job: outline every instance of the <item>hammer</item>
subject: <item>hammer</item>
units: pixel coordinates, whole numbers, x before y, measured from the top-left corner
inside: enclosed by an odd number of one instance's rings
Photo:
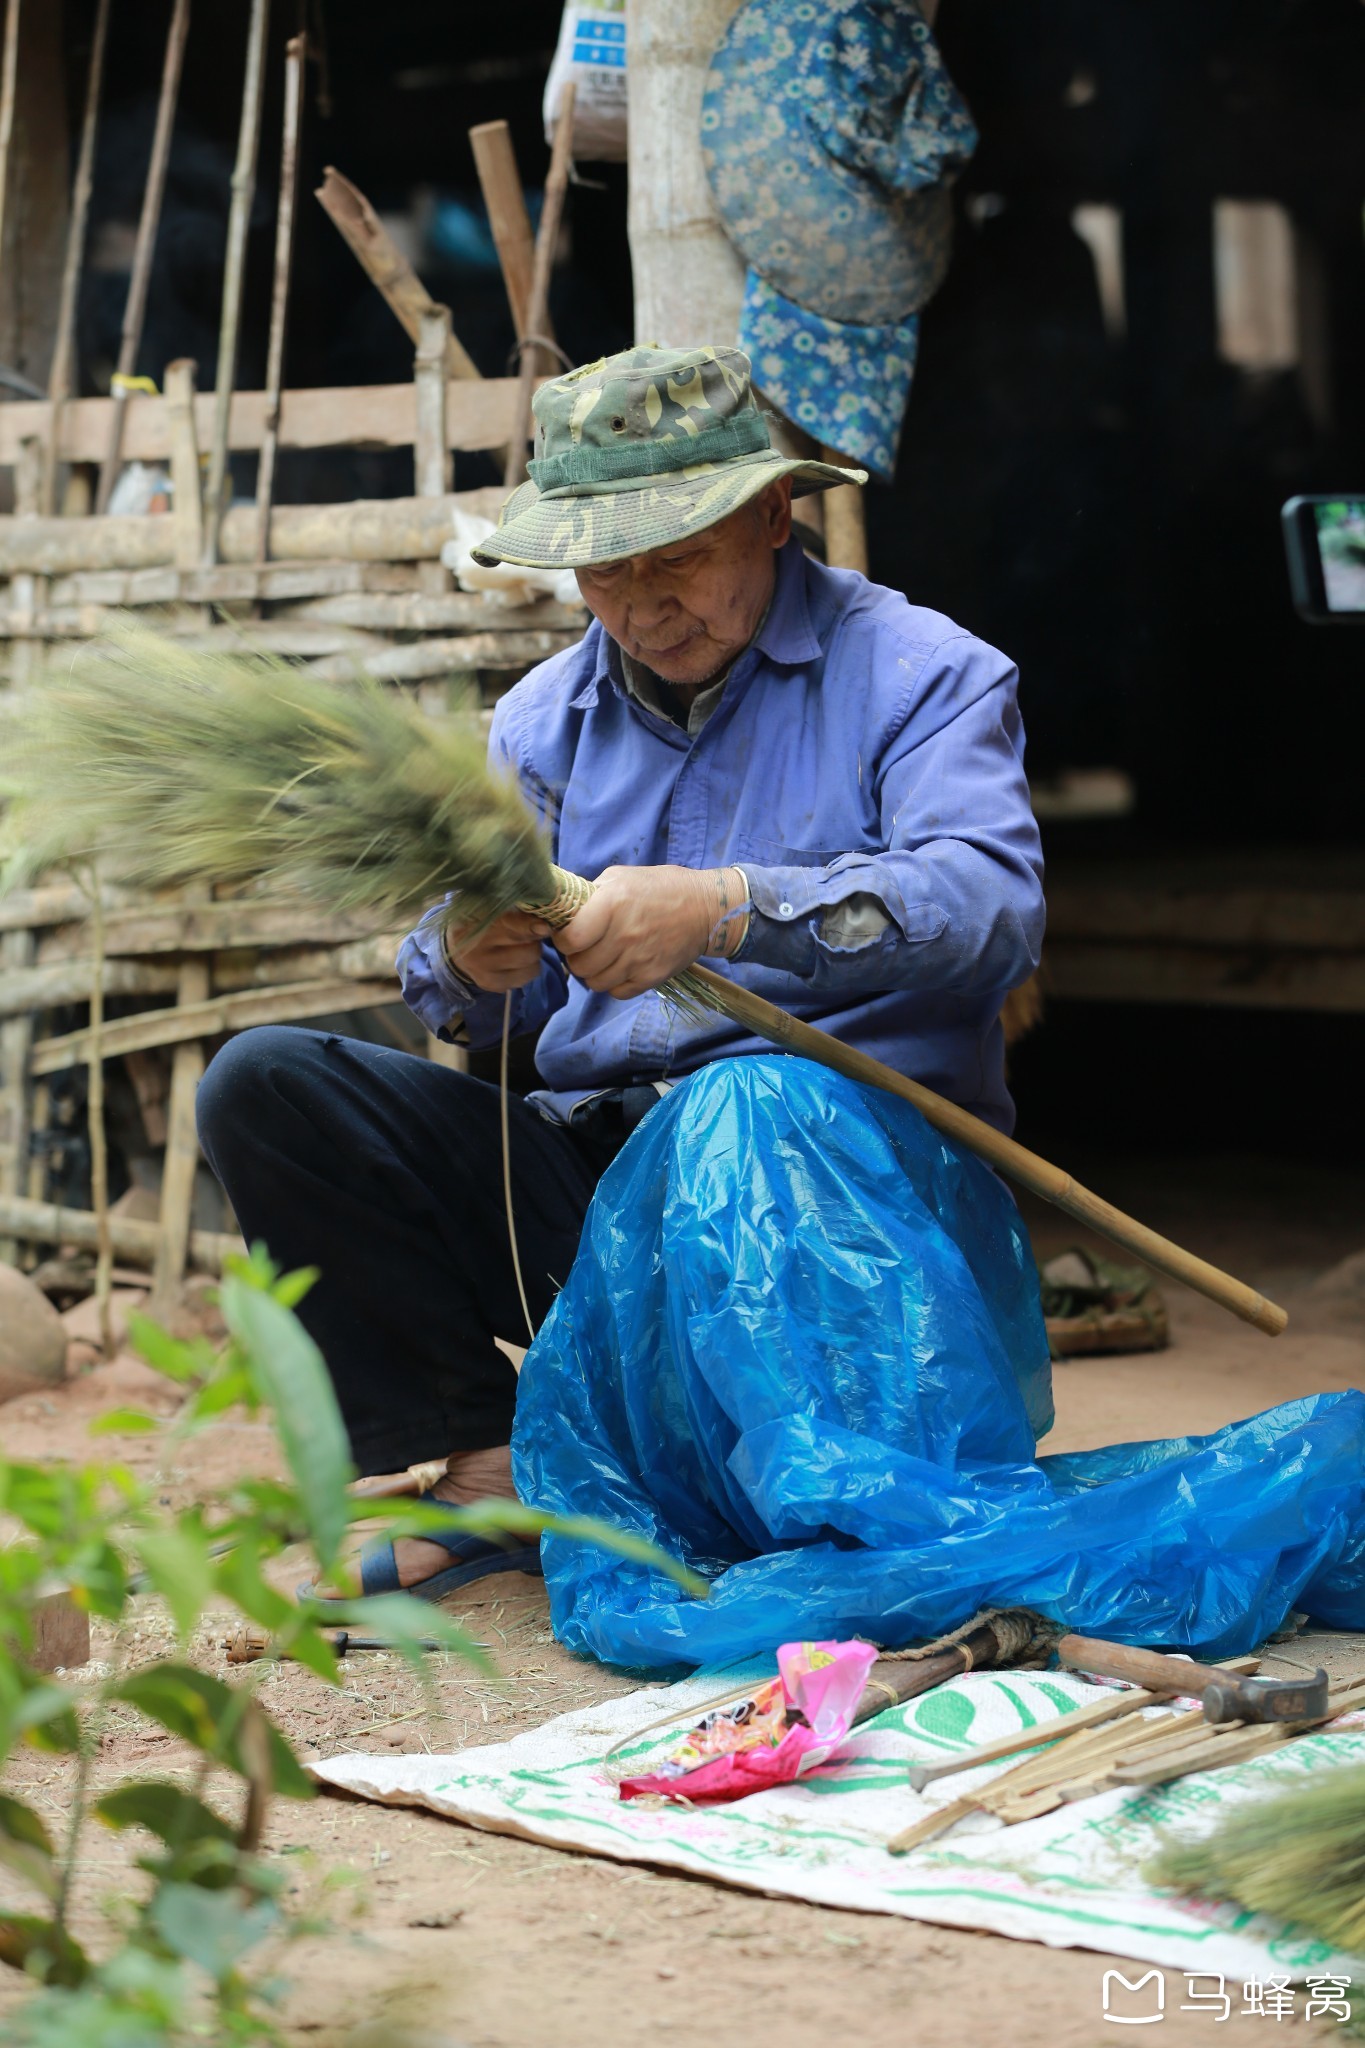
[[[1069,1668],[1127,1681],[1154,1692],[1200,1698],[1205,1718],[1213,1726],[1232,1722],[1289,1723],[1317,1719],[1328,1713],[1328,1676],[1319,1668],[1309,1682],[1246,1677],[1187,1659],[1068,1633],[1057,1642],[1058,1661]]]

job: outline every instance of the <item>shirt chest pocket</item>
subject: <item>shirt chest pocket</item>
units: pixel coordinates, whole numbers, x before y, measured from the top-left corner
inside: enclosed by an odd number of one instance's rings
[[[736,836],[733,858],[738,862],[748,859],[761,866],[823,868],[849,852],[877,852],[879,848],[843,845],[828,847],[800,847],[742,832]]]

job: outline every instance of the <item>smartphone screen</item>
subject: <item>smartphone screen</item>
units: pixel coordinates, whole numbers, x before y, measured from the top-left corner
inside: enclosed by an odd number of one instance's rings
[[[1281,509],[1293,601],[1301,616],[1315,623],[1365,621],[1365,495],[1297,496]]]

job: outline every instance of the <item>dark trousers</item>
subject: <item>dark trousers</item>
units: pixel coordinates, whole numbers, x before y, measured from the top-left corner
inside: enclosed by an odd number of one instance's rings
[[[298,1312],[326,1358],[361,1474],[395,1470],[454,1451],[494,1447],[510,1439],[516,1388],[514,1369],[493,1341],[529,1342],[514,1278],[504,1206],[498,1089],[418,1056],[338,1036],[288,1027],[262,1027],[233,1038],[213,1059],[198,1094],[200,1141],[250,1243],[261,1240],[284,1270],[315,1264],[321,1276]],[[597,1180],[626,1138],[620,1102],[605,1104],[573,1129],[550,1123],[515,1095],[509,1102],[513,1203],[523,1277],[537,1326],[567,1276]]]

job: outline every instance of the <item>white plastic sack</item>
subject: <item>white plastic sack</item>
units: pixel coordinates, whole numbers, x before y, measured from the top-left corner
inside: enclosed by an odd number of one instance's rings
[[[572,154],[577,160],[624,161],[627,154],[626,18],[624,0],[596,0],[594,5],[580,5],[577,0],[566,0],[558,44],[546,84],[543,107],[547,143],[552,141],[566,82],[572,80],[576,86]]]
[[[442,546],[440,560],[454,574],[461,590],[480,593],[487,604],[500,607],[516,607],[530,604],[548,595],[560,604],[581,608],[582,601],[573,570],[548,571],[507,564],[484,565],[474,561],[471,552],[494,528],[494,522],[456,506],[451,513],[456,537]]]

